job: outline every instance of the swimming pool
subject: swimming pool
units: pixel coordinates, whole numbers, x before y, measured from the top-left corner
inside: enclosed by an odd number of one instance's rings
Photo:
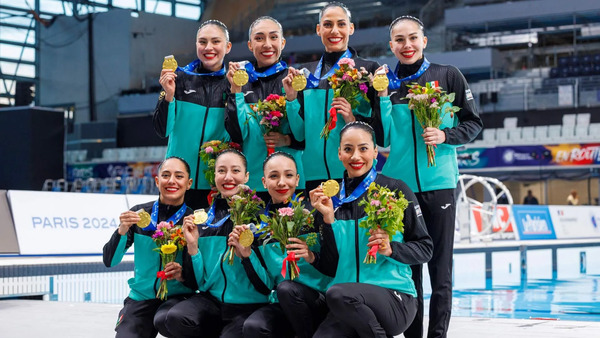
[[[508,286],[504,288],[496,286],[492,289],[472,290],[454,290],[453,305],[453,316],[496,318],[532,319],[544,319],[590,321],[600,321],[600,276],[586,276],[580,279],[570,280],[531,280],[518,287]]]

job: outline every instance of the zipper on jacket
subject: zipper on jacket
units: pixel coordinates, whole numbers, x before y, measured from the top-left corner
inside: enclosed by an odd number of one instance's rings
[[[413,140],[414,156],[414,160],[415,176],[418,189],[418,193],[422,191],[421,187],[419,174],[418,167],[417,144],[417,136],[415,130],[415,118],[414,113],[415,112],[411,111],[411,120],[412,130]]]
[[[224,282],[224,286],[221,298],[221,302],[224,303],[225,303],[225,295],[227,287],[227,280],[223,265],[224,264],[223,259],[221,259],[220,266],[223,277]],[[227,252],[228,247],[226,244],[226,248],[224,252]]]
[[[356,282],[359,283],[360,281],[360,271],[359,242],[359,238],[358,234],[359,230],[358,221],[357,203],[355,200],[353,203],[352,215],[353,213],[353,218],[355,222],[355,251],[356,273]]]
[[[323,153],[324,163],[327,175],[327,179],[331,179],[331,177],[327,161],[327,139],[324,139],[324,151]],[[326,89],[325,106],[324,108],[325,112],[325,123],[327,123],[328,117],[328,111],[327,107],[328,97],[328,89]]]
[[[205,114],[202,131],[200,140],[200,144],[198,150],[197,156],[196,173],[194,182],[196,190],[198,187],[198,179],[200,170],[199,169],[201,159],[199,155],[199,153],[201,149],[202,144],[204,143],[204,139],[206,124],[208,117],[209,110],[210,106],[207,106],[206,109]]]
[[[158,281],[159,283],[160,278],[156,277],[158,278],[155,278],[154,289],[154,294],[157,294],[158,291],[157,286]],[[160,269],[162,266],[162,258],[159,254],[159,271],[161,271]]]

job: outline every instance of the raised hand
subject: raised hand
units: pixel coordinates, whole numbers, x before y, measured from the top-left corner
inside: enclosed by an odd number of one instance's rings
[[[194,215],[192,214],[185,217],[183,224],[183,229],[184,237],[187,243],[188,252],[192,257],[198,253],[198,245],[199,233],[197,225],[193,223],[194,219]]]
[[[123,236],[127,233],[129,229],[132,225],[137,223],[141,220],[139,216],[136,212],[132,211],[127,211],[122,213],[121,213],[119,217],[120,223],[118,230],[118,233]]]
[[[163,69],[160,76],[159,81],[165,92],[165,99],[168,103],[172,101],[175,93],[176,83],[175,81],[177,76],[173,70],[169,69]]]
[[[323,221],[329,224],[334,223],[334,214],[333,203],[330,197],[326,196],[323,192],[322,187],[319,186],[309,192],[310,200],[313,207],[323,215]]]
[[[240,69],[241,68],[238,62],[229,62],[228,67],[228,71],[226,75],[228,81],[229,81],[230,85],[230,89],[231,93],[240,93],[242,87],[235,84],[233,80],[233,76],[236,70]]]
[[[288,67],[288,73],[286,77],[282,79],[282,84],[284,88],[286,94],[286,98],[288,101],[292,101],[296,99],[297,97],[297,91],[294,90],[292,86],[292,81],[295,75],[301,75],[300,71],[292,67]]]

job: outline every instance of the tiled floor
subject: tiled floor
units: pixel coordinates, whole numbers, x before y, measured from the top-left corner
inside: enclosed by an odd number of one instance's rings
[[[27,300],[0,300],[0,337],[13,338],[46,337],[55,338],[99,338],[114,337],[113,328],[121,305],[111,304],[85,303],[73,303]],[[484,318],[453,317],[451,323],[449,334],[449,338],[493,338],[497,337],[558,338],[597,337],[600,330],[600,322],[586,322],[543,320],[494,319]]]

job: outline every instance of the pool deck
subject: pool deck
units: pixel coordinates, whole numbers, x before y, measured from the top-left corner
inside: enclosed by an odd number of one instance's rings
[[[45,337],[76,338],[99,338],[114,337],[113,328],[121,305],[113,304],[55,302],[34,300],[0,300],[0,327],[2,327],[2,337],[13,338]],[[600,322],[521,319],[500,319],[465,317],[452,317],[448,338],[493,338],[497,337],[558,338],[597,337],[600,330]]]

